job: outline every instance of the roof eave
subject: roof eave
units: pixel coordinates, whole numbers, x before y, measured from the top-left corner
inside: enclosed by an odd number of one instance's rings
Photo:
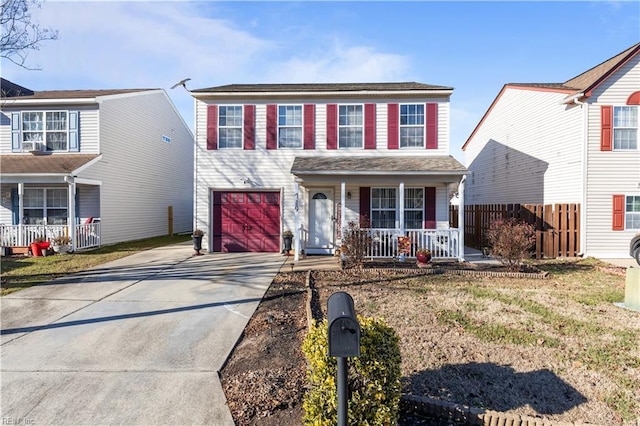
[[[191,91],[190,94],[197,99],[223,99],[264,98],[273,98],[278,97],[282,98],[299,97],[317,98],[372,97],[391,97],[395,96],[406,97],[422,97],[443,96],[449,96],[453,93],[453,89],[435,89],[431,90],[425,89],[417,90],[388,90],[384,91],[376,90],[348,91],[284,91],[262,92],[199,92]]]

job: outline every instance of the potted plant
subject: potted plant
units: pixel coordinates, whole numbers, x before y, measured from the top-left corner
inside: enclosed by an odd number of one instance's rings
[[[400,236],[397,238],[398,248],[398,259],[400,262],[404,262],[407,255],[410,254],[411,248],[411,239],[407,236]]]
[[[283,233],[283,243],[284,247],[283,252],[287,255],[292,248],[293,236],[293,232],[289,230],[285,230]]]
[[[195,251],[195,256],[198,256],[203,254],[199,252],[202,248],[202,240],[204,233],[201,229],[197,229],[192,232],[193,247]]]
[[[423,248],[419,248],[416,252],[416,257],[418,262],[421,263],[425,264],[430,262],[432,257],[431,251],[429,249]]]
[[[32,254],[35,257],[46,256],[46,251],[51,244],[42,237],[36,237],[30,245]]]
[[[69,251],[70,239],[67,235],[60,235],[52,239],[51,247],[55,253],[66,253]]]

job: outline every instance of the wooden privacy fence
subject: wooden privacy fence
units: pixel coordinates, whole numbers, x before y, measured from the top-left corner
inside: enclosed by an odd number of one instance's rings
[[[536,258],[576,257],[580,252],[580,204],[487,204],[483,205],[470,205],[464,206],[464,231],[465,245],[479,249],[487,245],[486,240],[486,235],[493,221],[500,219],[516,218],[532,225],[536,232]],[[450,206],[450,226],[458,229],[458,206]]]

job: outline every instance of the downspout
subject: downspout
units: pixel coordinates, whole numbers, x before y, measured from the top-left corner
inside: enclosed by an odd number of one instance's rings
[[[300,254],[300,242],[301,240],[300,236],[301,232],[299,224],[300,223],[299,216],[299,183],[294,181],[294,231],[295,229],[294,238],[294,261],[298,261]]]
[[[346,183],[344,180],[340,185],[341,191],[340,200],[340,243],[342,246],[344,237],[344,232],[346,228],[346,205],[345,207],[346,201]]]
[[[580,228],[583,230],[580,234],[580,247],[581,249],[577,256],[583,256],[587,251],[586,241],[587,229],[586,205],[587,189],[587,171],[588,149],[588,134],[587,130],[588,122],[588,104],[579,100],[579,98],[585,95],[581,93],[572,98],[573,103],[580,106],[582,113],[582,133],[581,137],[582,161],[581,179],[582,183],[582,189],[580,207]]]
[[[23,223],[24,225],[24,183],[19,181],[18,186],[18,190],[19,224],[19,232],[18,245],[22,246],[26,244],[24,240]]]
[[[74,252],[76,251],[76,217],[75,213],[76,185],[75,179],[73,175],[63,177],[65,181],[68,185],[68,216],[69,236],[71,243],[71,251]]]

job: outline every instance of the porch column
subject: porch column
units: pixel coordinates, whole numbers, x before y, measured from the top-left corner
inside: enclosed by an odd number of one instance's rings
[[[19,181],[18,186],[19,213],[18,216],[19,220],[18,221],[19,230],[18,235],[18,246],[24,246],[26,242],[24,240],[23,224],[24,220],[24,183]]]
[[[69,237],[71,241],[71,250],[73,253],[76,249],[76,219],[75,210],[76,186],[75,179],[71,176],[69,176],[64,178],[68,185],[68,225]]]
[[[346,206],[345,208],[346,200],[346,182],[341,182],[340,206],[341,204],[340,217],[340,239],[342,245],[343,234],[346,227]]]
[[[299,183],[294,181],[294,230],[295,228],[294,237],[294,261],[298,261],[300,252],[300,233],[299,207]]]
[[[460,262],[464,261],[464,247],[465,249],[464,232],[465,228],[464,223],[464,193],[466,178],[466,176],[461,179],[458,188],[459,199],[458,214],[458,231],[459,235],[458,239],[459,243],[459,250],[458,259]]]
[[[399,228],[401,233],[404,234],[405,231],[404,226],[404,207],[405,203],[404,194],[404,182],[400,182],[399,187]]]

